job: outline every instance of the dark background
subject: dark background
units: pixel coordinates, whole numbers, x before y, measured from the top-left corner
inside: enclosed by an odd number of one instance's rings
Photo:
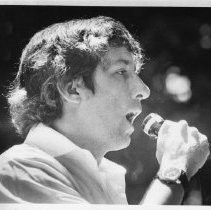
[[[107,157],[125,166],[128,172],[126,177],[128,201],[132,204],[136,204],[141,200],[143,193],[146,189],[154,176],[158,168],[158,164],[155,157],[156,142],[151,140],[143,133],[139,127],[141,122],[146,115],[151,112],[155,112],[168,119],[177,121],[181,119],[186,119],[190,125],[196,126],[201,132],[207,135],[209,140],[211,137],[211,65],[211,8],[187,8],[157,7],[98,7],[26,6],[0,6],[0,93],[1,91],[0,100],[0,152],[4,151],[12,145],[21,143],[23,140],[16,135],[10,123],[5,96],[7,87],[14,78],[18,68],[19,60],[22,50],[33,34],[51,24],[75,18],[87,18],[100,15],[110,16],[121,21],[140,42],[146,58],[143,72],[140,75],[142,78],[151,89],[151,96],[148,100],[143,102],[143,113],[135,122],[136,129],[132,137],[131,145],[126,149],[116,152],[109,153]],[[190,80],[192,94],[189,100],[182,102],[175,99],[175,95],[168,92],[165,83],[166,78],[171,72],[176,72],[180,77],[184,77]],[[211,205],[211,167],[210,158],[200,172],[200,179],[202,184],[204,204]]]

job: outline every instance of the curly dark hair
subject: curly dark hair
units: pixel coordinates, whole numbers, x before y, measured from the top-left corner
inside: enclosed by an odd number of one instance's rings
[[[139,43],[135,40],[124,26],[120,22],[108,17],[100,16],[89,19],[77,19],[66,22],[54,24],[36,33],[31,39],[23,51],[20,61],[19,70],[16,77],[11,86],[7,96],[12,122],[18,134],[25,137],[32,126],[37,123],[41,122],[47,124],[52,121],[61,117],[62,113],[62,101],[58,89],[57,83],[62,81],[62,84],[66,84],[81,76],[85,85],[94,92],[93,79],[93,73],[105,54],[109,47],[118,47],[125,46],[129,51],[133,53],[138,65],[142,63],[142,53]]]

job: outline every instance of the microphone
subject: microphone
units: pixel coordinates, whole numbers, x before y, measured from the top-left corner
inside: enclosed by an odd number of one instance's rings
[[[158,137],[158,133],[164,121],[164,119],[159,115],[155,113],[151,113],[145,117],[141,125],[141,127],[145,134],[146,133],[150,138],[151,136],[151,138],[156,140]],[[211,143],[209,143],[209,149],[211,153]]]
[[[162,117],[155,113],[150,113],[150,114],[146,116],[141,125],[143,131],[149,136],[155,139],[157,139],[159,130],[162,125],[164,121],[164,119]]]

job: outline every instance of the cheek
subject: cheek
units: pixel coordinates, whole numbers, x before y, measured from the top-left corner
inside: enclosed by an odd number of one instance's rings
[[[119,95],[117,96],[113,96],[115,95],[108,97],[104,97],[101,102],[101,106],[98,107],[99,115],[103,115],[104,120],[109,121],[111,123],[113,120],[118,121],[124,116],[125,110],[126,100],[122,100],[122,99]]]
[[[101,124],[104,128],[108,129],[111,134],[113,133],[113,134],[117,132],[121,132],[120,130],[124,127],[125,121],[126,120],[125,115],[125,103],[118,97],[110,97],[108,98],[104,98],[102,101],[102,105],[97,108],[97,112],[96,113],[99,120],[100,121],[99,124]]]
[[[114,95],[106,95],[103,97],[99,97],[94,100],[90,106],[91,114],[93,117],[94,115],[97,122],[95,122],[101,125],[101,126],[103,125],[107,127],[112,124],[114,125],[115,122],[120,120],[120,119],[123,115],[124,111],[123,111],[124,109],[122,105],[123,103],[120,102],[119,97],[118,97]]]
[[[102,106],[106,107],[106,109],[111,111],[112,110],[118,112],[116,113],[120,112],[125,111],[126,107],[127,109],[128,104],[130,101],[130,94],[128,89],[123,86],[119,86],[114,88],[111,84],[108,89],[107,87],[107,90],[102,92],[100,95],[99,100],[101,101],[102,105]]]

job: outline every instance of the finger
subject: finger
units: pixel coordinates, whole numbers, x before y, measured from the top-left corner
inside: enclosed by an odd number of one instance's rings
[[[160,129],[158,133],[157,145],[158,143],[159,145],[166,141],[168,139],[169,131],[176,123],[172,121],[168,120],[165,120]]]
[[[162,158],[165,147],[164,145],[169,142],[166,141],[169,141],[168,134],[169,136],[169,130],[172,126],[172,125],[176,124],[174,122],[169,120],[165,120],[161,127],[159,132],[158,133],[157,145],[156,152],[156,157],[158,161],[159,164]]]
[[[180,122],[179,120],[178,127],[180,130],[181,128],[181,134],[184,139],[185,142],[189,141],[188,140],[188,125],[187,121],[183,120],[181,120]]]
[[[189,131],[190,137],[192,137],[196,142],[198,145],[200,143],[200,139],[199,141],[200,137],[200,134],[197,128],[195,127],[189,127]]]
[[[204,152],[204,154],[207,154],[204,156],[208,157],[210,154],[210,150],[211,152],[210,147],[211,149],[210,145],[210,141],[209,143],[207,136],[201,133],[199,133],[199,137],[200,145],[202,149]]]
[[[201,145],[205,147],[208,147],[206,148],[210,151],[211,146],[210,148],[210,142],[208,140],[207,136],[203,134],[199,134],[199,140]]]
[[[160,132],[164,134],[167,133],[168,133],[169,129],[174,125],[177,123],[174,122],[169,120],[165,120],[162,125],[160,129]]]
[[[207,136],[199,132],[199,136],[200,142],[206,142],[204,141],[208,142],[208,140]]]

